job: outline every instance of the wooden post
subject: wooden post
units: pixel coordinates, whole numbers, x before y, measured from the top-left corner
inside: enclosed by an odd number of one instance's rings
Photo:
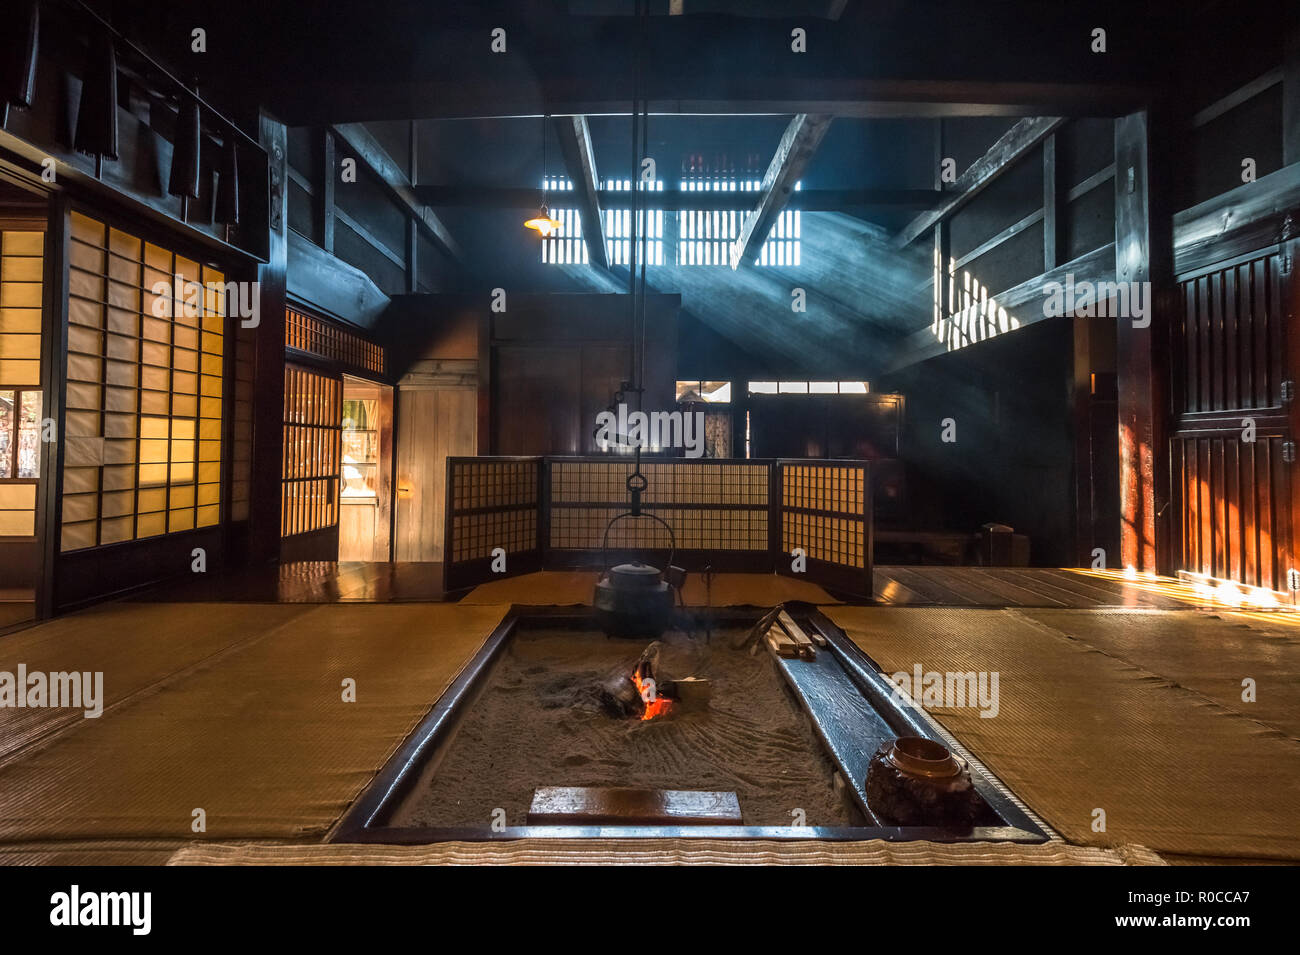
[[[35,615],[38,620],[53,616],[58,606],[56,587],[56,568],[61,546],[61,509],[63,478],[68,323],[66,317],[69,287],[69,203],[66,193],[58,192],[50,195],[45,247],[44,278],[46,292],[42,309],[42,355],[44,387],[42,395],[42,418],[54,422],[55,440],[41,446],[40,476],[36,515],[36,533],[40,544],[41,566],[35,586]]]
[[[1163,172],[1169,168],[1160,149],[1165,126],[1153,124],[1151,112],[1141,111],[1115,120],[1115,241],[1116,278],[1119,283],[1150,283],[1148,325],[1138,328],[1133,317],[1121,317],[1117,320],[1121,563],[1142,572],[1172,573],[1171,535],[1175,525],[1169,506],[1169,466],[1167,440],[1168,397],[1167,388],[1170,316],[1173,305],[1172,217]]]
[[[314,184],[317,207],[317,219],[320,229],[319,243],[325,251],[332,254],[334,250],[336,217],[335,212],[335,195],[337,174],[335,141],[329,128],[319,130],[320,164],[320,181]]]
[[[254,423],[253,464],[251,488],[250,555],[253,559],[273,559],[279,556],[280,536],[285,346],[284,342],[287,283],[287,132],[284,124],[262,113],[259,118],[259,138],[268,155],[269,172],[268,237],[268,262],[258,267],[260,323],[257,329],[253,417]]]
[[[1043,141],[1043,199],[1044,272],[1050,271],[1062,263],[1061,254],[1063,250],[1062,213],[1065,200],[1063,189],[1066,185],[1058,174],[1056,134],[1051,134]]]

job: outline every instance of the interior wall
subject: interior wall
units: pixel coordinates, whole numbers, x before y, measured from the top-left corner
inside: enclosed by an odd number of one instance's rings
[[[590,454],[599,450],[596,444],[597,415],[613,405],[615,394],[631,374],[629,298],[624,295],[561,294],[511,297],[507,311],[487,314],[491,332],[491,454]],[[675,406],[678,295],[651,295],[646,297],[643,409],[674,411]],[[624,399],[630,411],[637,408],[637,397],[629,392]]]
[[[1046,320],[904,369],[882,380],[882,390],[901,391],[908,404],[900,452],[905,467],[910,511],[906,521],[914,529],[975,533],[986,522],[1001,522],[1030,537],[1033,564],[1062,566],[1074,563],[1074,516],[1072,398],[1073,329],[1069,318]],[[950,418],[952,442],[943,440]]]

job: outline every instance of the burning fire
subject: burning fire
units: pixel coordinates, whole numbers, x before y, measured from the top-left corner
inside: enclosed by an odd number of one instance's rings
[[[648,721],[667,714],[671,710],[672,700],[658,696],[656,684],[653,676],[642,676],[640,665],[631,673],[631,679],[645,705],[641,720]]]

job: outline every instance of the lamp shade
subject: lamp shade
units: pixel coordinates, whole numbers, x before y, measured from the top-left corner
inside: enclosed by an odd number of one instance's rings
[[[0,101],[24,108],[30,108],[34,100],[39,28],[39,6],[36,0],[32,0],[20,6],[13,16],[12,29],[6,32],[0,40],[3,58],[0,62]]]
[[[187,92],[181,95],[175,130],[175,139],[170,169],[168,189],[169,195],[199,198],[201,146],[201,131],[200,108],[196,98]]]
[[[536,215],[524,221],[525,227],[538,232],[544,237],[548,236],[560,228],[561,223],[550,216],[549,210],[546,204],[542,204]]]
[[[85,154],[117,160],[118,156],[117,90],[117,73],[116,52],[112,39],[108,34],[101,32],[92,37],[86,68],[83,72],[83,79],[74,137],[74,149]]]
[[[215,220],[226,225],[239,225],[239,215],[238,152],[234,129],[227,132],[223,146],[217,182],[215,204]]]

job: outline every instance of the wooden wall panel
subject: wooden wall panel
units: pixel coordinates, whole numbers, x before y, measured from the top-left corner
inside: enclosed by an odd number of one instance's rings
[[[1285,572],[1292,544],[1290,522],[1291,469],[1282,456],[1283,437],[1276,436],[1247,443],[1231,436],[1174,437],[1171,448],[1176,501],[1180,509],[1182,541],[1180,569],[1278,591],[1287,590]]]
[[[477,442],[477,387],[473,385],[450,385],[443,387],[401,388],[398,398],[396,452],[397,458],[397,490],[394,559],[398,561],[443,561],[447,457],[475,455]]]

